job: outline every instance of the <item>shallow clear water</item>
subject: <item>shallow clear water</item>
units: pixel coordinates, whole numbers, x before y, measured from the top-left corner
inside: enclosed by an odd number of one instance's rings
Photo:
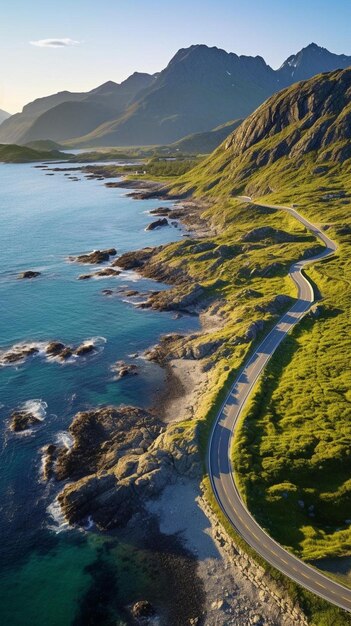
[[[71,181],[61,173],[50,176],[30,165],[0,165],[0,351],[20,342],[59,340],[74,346],[91,337],[98,337],[99,351],[94,355],[73,363],[60,364],[35,357],[16,367],[0,367],[0,533],[0,623],[22,626],[110,623],[110,614],[99,614],[87,622],[83,611],[89,611],[89,591],[93,588],[101,597],[104,605],[114,604],[116,611],[111,623],[115,624],[119,606],[138,598],[146,588],[157,597],[164,576],[152,558],[145,561],[145,549],[139,546],[136,537],[107,537],[75,531],[57,533],[57,524],[46,510],[57,493],[57,485],[42,483],[40,479],[41,447],[55,440],[68,426],[77,411],[100,404],[150,404],[154,391],[164,383],[161,369],[140,359],[141,372],[139,376],[115,382],[110,367],[116,360],[125,359],[132,353],[141,353],[165,332],[182,331],[196,327],[196,320],[185,317],[175,320],[171,314],[139,310],[116,297],[102,296],[101,289],[128,286],[142,290],[161,287],[127,272],[115,278],[79,282],[76,277],[92,268],[67,262],[68,256],[99,248],[116,247],[119,252],[176,240],[182,236],[181,231],[173,228],[144,232],[150,218],[147,211],[160,205],[156,200],[133,201],[125,196],[125,190],[108,189],[100,182],[86,179],[78,173],[79,182]],[[12,410],[31,400],[46,402],[46,415],[41,425],[29,435],[9,434],[8,418]],[[17,280],[18,273],[28,269],[41,271],[43,275],[33,280]]]

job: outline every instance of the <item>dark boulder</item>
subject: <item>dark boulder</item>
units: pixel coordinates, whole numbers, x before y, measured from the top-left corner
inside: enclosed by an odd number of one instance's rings
[[[91,353],[96,350],[94,344],[82,344],[75,350],[75,354],[78,356],[83,356]]]
[[[147,231],[151,231],[161,227],[164,227],[169,225],[168,220],[164,217],[150,223],[146,228]]]
[[[26,270],[19,274],[18,278],[21,279],[32,279],[37,277],[41,275],[41,272],[37,271]]]
[[[11,414],[11,425],[10,427],[12,431],[17,432],[22,432],[29,429],[33,426],[37,425],[42,421],[35,416],[31,412],[23,410],[15,411]]]
[[[54,356],[56,356],[62,353],[66,348],[66,347],[63,343],[54,341],[50,342],[46,348],[46,354]]]
[[[78,257],[70,257],[70,260],[85,264],[100,264],[106,262],[108,262],[111,256],[115,256],[117,254],[117,250],[114,247],[109,249],[101,250],[95,250],[89,253],[77,256]]]

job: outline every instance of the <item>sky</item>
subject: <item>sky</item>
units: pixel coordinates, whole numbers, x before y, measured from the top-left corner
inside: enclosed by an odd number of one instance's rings
[[[285,59],[313,41],[336,53],[351,54],[349,27],[351,20],[351,0],[97,0],[2,0],[0,10],[0,49],[1,53],[0,90],[0,108],[13,113],[22,109],[23,105],[36,98],[67,89],[71,91],[87,91],[109,80],[120,82],[135,71],[154,73],[164,68],[177,50],[198,43],[216,46],[237,54],[260,55],[274,68],[279,67]]]

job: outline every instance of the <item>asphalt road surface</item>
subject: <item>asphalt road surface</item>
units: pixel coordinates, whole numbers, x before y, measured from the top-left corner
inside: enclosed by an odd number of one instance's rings
[[[314,293],[312,285],[302,272],[303,268],[312,263],[333,254],[337,246],[326,234],[292,208],[259,204],[263,206],[284,210],[290,213],[310,230],[325,244],[325,248],[318,256],[294,263],[290,269],[290,275],[298,289],[298,299],[291,309],[285,314],[268,334],[243,366],[217,416],[210,439],[207,459],[209,475],[214,493],[221,508],[234,528],[256,552],[276,568],[305,588],[335,605],[351,612],[351,590],[332,580],[318,570],[307,564],[283,548],[262,529],[247,509],[236,484],[231,462],[231,454],[233,435],[241,413],[250,394],[265,366],[287,334],[303,317],[314,302]]]

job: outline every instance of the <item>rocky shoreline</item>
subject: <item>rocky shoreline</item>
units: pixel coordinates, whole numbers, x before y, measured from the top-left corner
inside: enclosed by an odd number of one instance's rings
[[[193,485],[199,484],[203,475],[203,467],[198,444],[198,422],[188,422],[193,418],[205,387],[209,384],[209,371],[213,365],[210,356],[220,348],[220,343],[206,338],[207,328],[221,327],[225,320],[215,292],[216,284],[210,291],[199,283],[192,284],[183,270],[158,261],[165,245],[122,254],[111,262],[109,256],[101,261],[111,263],[107,271],[133,270],[146,277],[169,284],[172,289],[151,293],[137,306],[200,316],[203,329],[197,334],[164,336],[159,343],[147,352],[146,358],[154,360],[167,370],[167,387],[148,412],[135,407],[104,407],[76,414],[69,429],[74,444],[69,448],[52,444],[46,447],[43,466],[45,478],[65,482],[57,500],[69,524],[85,526],[89,519],[98,530],[122,529],[137,516],[144,516],[148,502],[161,502],[167,490],[179,485],[180,494],[186,481],[193,481]],[[205,614],[192,619],[188,624],[230,624],[302,626],[307,626],[298,607],[292,607],[267,580],[262,581],[263,572],[234,546],[233,542],[224,532],[207,502],[201,497],[201,506],[212,527],[213,540],[221,555],[215,565],[198,561],[198,572],[207,594]],[[183,222],[192,233],[184,243],[189,249],[209,256],[216,263],[236,252],[226,246],[216,246],[201,239],[212,230],[201,216],[205,206],[191,200],[184,200],[172,210],[156,209],[152,213],[166,220],[174,218]],[[133,188],[132,198],[169,198],[162,186],[146,182],[124,181],[105,183],[110,187]],[[224,601],[218,594],[222,578],[235,585],[237,593],[226,593]],[[240,338],[243,342],[251,340],[261,329],[255,327],[247,337]],[[102,177],[104,172],[89,167],[90,176]],[[144,615],[139,623],[154,623]],[[245,589],[246,604],[241,602],[240,594]],[[217,583],[213,585],[212,570],[216,572]],[[107,295],[112,295],[112,290],[105,290]],[[287,304],[278,302],[278,308]]]

